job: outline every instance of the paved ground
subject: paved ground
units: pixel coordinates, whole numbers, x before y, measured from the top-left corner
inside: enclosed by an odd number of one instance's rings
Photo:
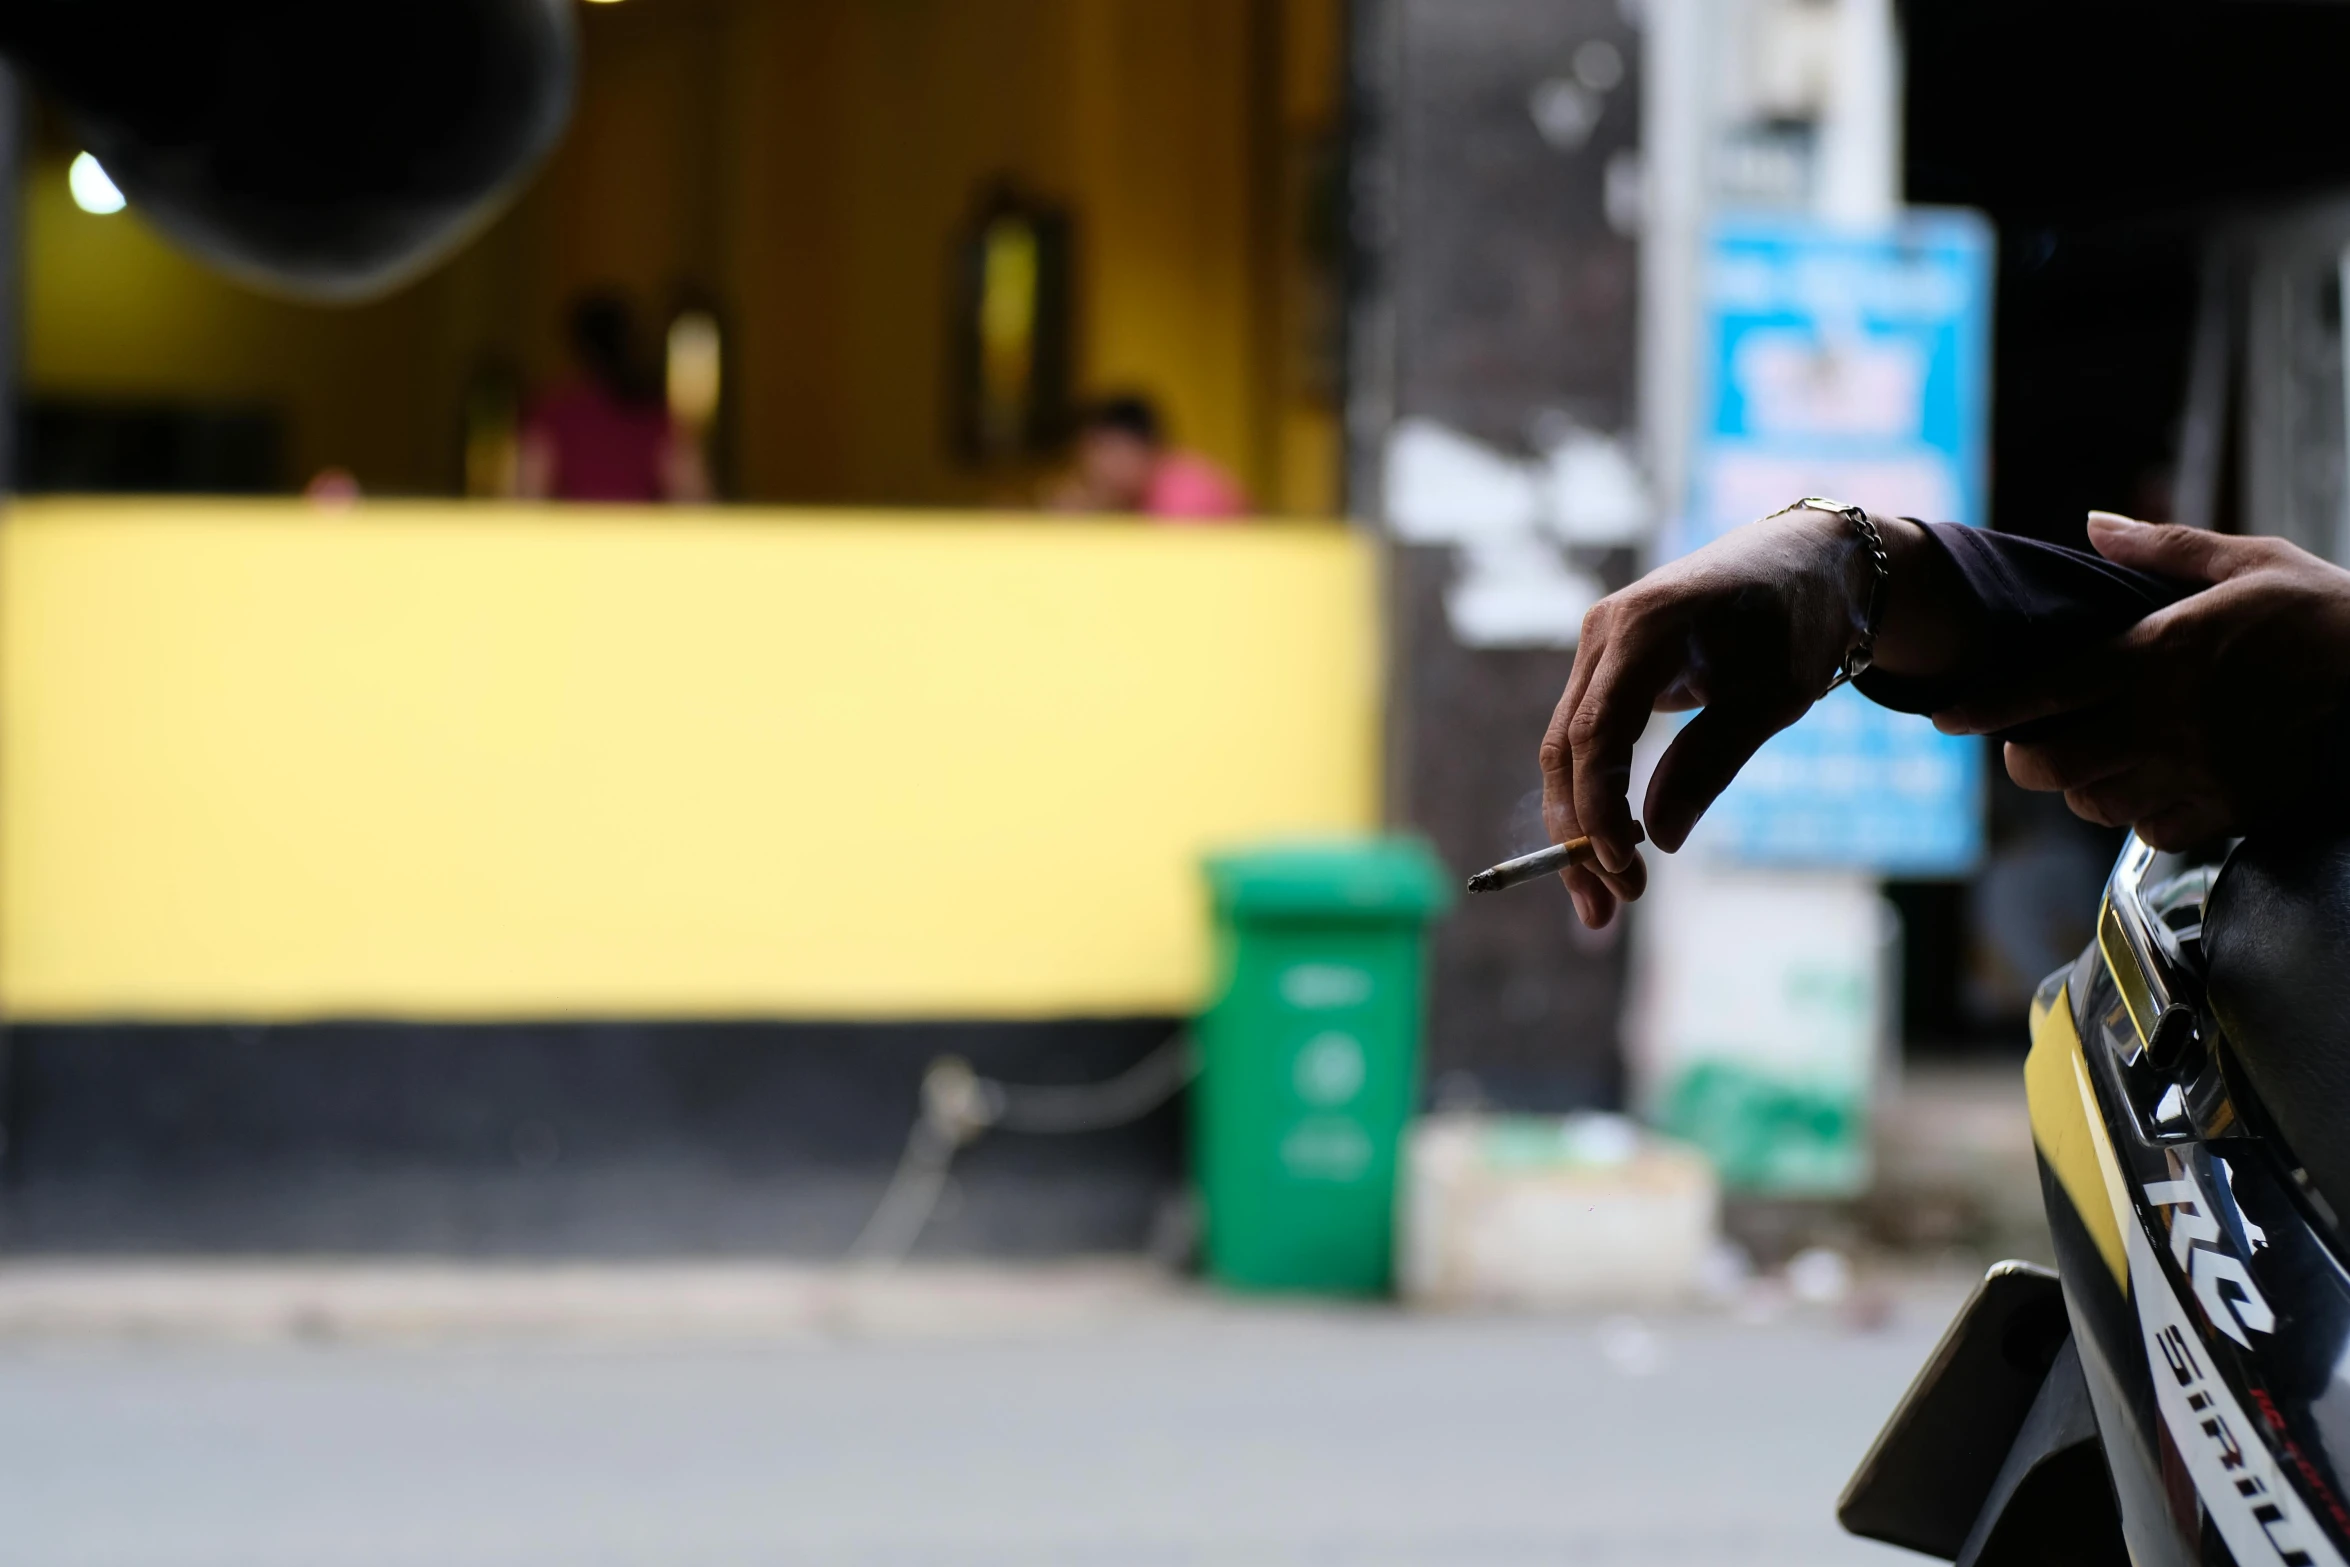
[[[55,1567],[724,1567],[808,1563],[877,1567],[1108,1567],[1112,1564],[1327,1564],[1331,1567],[1893,1563],[1910,1557],[1841,1538],[1830,1515],[1841,1482],[1956,1302],[1945,1289],[1907,1291],[1882,1325],[1863,1331],[1844,1313],[1782,1313],[1766,1323],[1707,1315],[1581,1321],[1417,1318],[1383,1310],[1250,1309],[1101,1282],[1080,1287],[901,1279],[894,1312],[839,1300],[761,1337],[707,1314],[687,1335],[651,1331],[643,1304],[600,1320],[581,1303],[612,1295],[571,1276],[572,1316],[540,1309],[497,1317],[293,1313],[275,1334],[159,1317],[71,1318],[69,1283],[48,1278],[49,1318],[0,1321],[0,1561]]]

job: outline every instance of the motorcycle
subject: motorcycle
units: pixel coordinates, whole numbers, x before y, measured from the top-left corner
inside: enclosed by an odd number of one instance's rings
[[[1996,1264],[1961,1310],[1854,1475],[1838,1507],[1846,1530],[1970,1567],[2233,1564],[2237,1567],[2343,1567],[2350,1562],[2350,1098],[2350,836],[2244,841],[2220,865],[2190,863],[2131,838],[2109,879],[2093,941],[2074,964],[2048,978],[2034,998],[2025,1085],[2057,1268]]]

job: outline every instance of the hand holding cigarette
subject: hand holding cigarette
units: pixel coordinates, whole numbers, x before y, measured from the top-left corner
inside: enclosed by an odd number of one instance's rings
[[[1948,553],[1922,525],[1891,517],[1872,517],[1890,576],[1880,577],[1862,535],[1844,514],[1804,506],[1735,530],[1598,602],[1584,619],[1569,681],[1540,750],[1547,824],[1557,835],[1591,834],[1598,852],[1591,862],[1562,867],[1584,924],[1597,930],[1645,888],[1645,869],[1630,836],[1635,811],[1660,850],[1678,852],[1704,812],[1763,743],[1806,711],[1850,657],[1868,620],[1872,592],[1883,588],[1872,666],[1893,675],[1931,677],[1955,674],[1977,650],[1984,606]],[[1698,711],[1662,751],[1641,801],[1628,798],[1635,747],[1656,712]]]
[[[1598,862],[1591,838],[1585,835],[1506,861],[1478,873],[1467,880],[1468,892],[1477,893],[1497,891],[1558,872],[1570,866],[1590,867]],[[1630,839],[1634,846],[1644,841],[1644,834],[1639,822],[1630,823]]]

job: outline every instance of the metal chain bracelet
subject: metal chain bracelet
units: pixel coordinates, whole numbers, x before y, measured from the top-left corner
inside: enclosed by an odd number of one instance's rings
[[[1881,533],[1865,508],[1817,496],[1805,496],[1768,515],[1772,518],[1807,508],[1842,517],[1858,536],[1867,555],[1872,574],[1859,634],[1823,691],[1822,696],[1866,673],[1873,665],[1874,651],[1892,573],[1889,556]]]

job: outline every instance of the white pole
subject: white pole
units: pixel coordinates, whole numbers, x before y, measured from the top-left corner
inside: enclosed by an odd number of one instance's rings
[[[1643,55],[1643,155],[1646,186],[1640,252],[1640,308],[1637,373],[1642,446],[1663,519],[1676,519],[1683,506],[1695,386],[1697,309],[1715,117],[1714,41],[1722,18],[1723,0],[1648,0]]]
[[[1838,0],[1831,85],[1820,128],[1817,194],[1819,216],[1832,222],[1871,227],[1888,223],[1897,215],[1901,200],[1899,47],[1891,0]]]

